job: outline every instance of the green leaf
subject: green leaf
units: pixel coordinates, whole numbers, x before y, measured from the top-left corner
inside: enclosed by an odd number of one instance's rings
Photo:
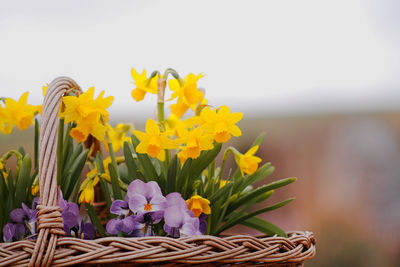
[[[186,188],[184,188],[185,183],[187,186],[187,181],[189,178],[189,174],[192,164],[192,159],[190,158],[188,158],[185,162],[178,176],[176,188],[182,195],[182,197],[186,199],[187,198],[185,194]]]
[[[262,132],[255,140],[252,145],[251,147],[253,147],[257,145],[260,146],[264,139],[266,134],[265,132]]]
[[[108,189],[108,184],[102,179],[100,179],[100,185],[107,204],[108,209],[110,209],[112,202],[110,195],[109,188]]]
[[[31,159],[29,155],[27,154],[26,153],[23,159],[18,179],[16,182],[16,197],[15,204],[18,208],[20,206],[22,202],[26,202],[29,192],[30,187],[28,187],[30,179],[31,179],[30,173],[31,169]]]
[[[158,180],[157,173],[155,169],[149,156],[145,154],[137,153],[138,161],[139,163],[142,167],[145,175],[147,179],[156,181]],[[136,148],[140,142],[135,135],[131,135],[132,143],[136,151]]]
[[[114,199],[122,199],[122,195],[118,180],[118,175],[116,170],[112,163],[109,163],[108,167],[109,169],[111,181],[112,188]]]
[[[121,164],[119,165],[118,166],[118,170],[120,177],[120,178],[124,183],[129,184],[133,181],[131,177],[128,173],[128,169],[127,169],[126,165]]]
[[[231,204],[228,210],[228,214],[232,212],[241,206],[245,204],[251,200],[252,199],[260,197],[263,194],[267,192],[287,185],[297,180],[297,178],[293,177],[289,178],[287,178],[272,182],[272,183],[265,185],[262,186],[239,198]]]
[[[177,154],[175,154],[170,163],[168,168],[167,181],[167,194],[176,191],[175,189],[177,172],[178,165],[178,161]]]
[[[191,177],[196,177],[200,176],[200,175],[204,169],[208,167],[210,163],[214,160],[220,151],[222,147],[222,143],[215,143],[214,148],[211,150],[206,151],[202,151],[201,155],[198,158],[193,160],[193,162],[189,175]]]
[[[235,186],[234,191],[235,193],[243,191],[248,185],[251,185],[265,178],[274,172],[274,168],[269,161],[261,167],[255,172],[247,177],[246,176],[243,180],[242,178],[240,183],[235,183]]]
[[[75,186],[80,180],[82,171],[85,165],[86,161],[89,152],[86,148],[74,161],[72,165],[68,170],[67,168],[67,175],[66,179],[62,182],[61,187],[62,189],[64,186],[65,190],[63,192],[65,199],[69,199],[70,196]]]
[[[125,163],[127,167],[129,176],[132,181],[136,178],[136,175],[139,170],[139,169],[132,155],[133,155],[133,153],[130,146],[128,142],[124,142],[123,151],[124,151]]]
[[[270,236],[277,234],[278,236],[287,237],[287,235],[282,229],[275,225],[265,220],[258,217],[252,217],[248,219],[239,223],[245,226],[249,227],[264,233]]]
[[[105,173],[105,169],[103,164],[103,160],[102,160],[100,152],[98,151],[96,155],[96,164],[98,172],[103,173]]]
[[[66,162],[64,164],[64,170],[62,179],[61,184],[62,186],[64,179],[65,181],[68,171],[69,170],[70,170],[77,157],[82,153],[83,149],[83,146],[80,142],[75,149],[74,151],[72,147],[73,152],[66,158]]]
[[[243,221],[245,221],[250,218],[265,212],[271,211],[281,207],[289,203],[295,199],[293,198],[289,198],[291,199],[286,200],[271,206],[246,214],[246,212],[244,215],[240,216],[236,216],[235,218],[224,224],[222,226],[216,233],[217,234],[228,229],[233,226]]]
[[[217,201],[218,199],[226,194],[234,184],[231,182],[232,183],[227,183],[225,186],[218,190],[207,199],[212,203]]]
[[[19,153],[24,157],[26,154],[25,149],[23,147],[19,147],[18,150]]]

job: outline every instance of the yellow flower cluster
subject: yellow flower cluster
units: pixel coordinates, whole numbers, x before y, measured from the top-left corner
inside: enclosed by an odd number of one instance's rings
[[[38,107],[31,105],[27,104],[28,92],[25,92],[19,99],[18,101],[10,98],[6,98],[4,102],[4,107],[0,104],[0,131],[4,134],[10,134],[15,124],[19,130],[25,130],[32,124],[35,114],[39,112]]]
[[[221,108],[212,110],[208,107],[202,109],[199,116],[195,116],[182,121],[172,114],[166,122],[167,131],[162,132],[157,124],[154,120],[149,119],[146,124],[146,132],[134,131],[134,133],[138,138],[141,141],[137,148],[137,153],[145,153],[152,157],[157,157],[159,160],[164,161],[165,155],[165,149],[175,149],[179,148],[178,156],[183,164],[189,158],[195,159],[199,157],[202,151],[213,149],[214,145],[214,141],[221,143],[227,142],[233,136],[240,136],[241,132],[239,128],[236,124],[242,117],[242,113],[231,113],[227,106],[222,106]],[[177,139],[170,139],[175,135]]]
[[[103,99],[104,91],[102,91],[98,97],[94,100],[94,87],[91,87],[84,93],[78,96],[67,96],[63,97],[63,102],[65,106],[65,110],[60,113],[60,117],[64,118],[66,123],[73,122],[78,125],[70,131],[70,135],[79,142],[85,141],[90,134],[100,141],[104,141],[105,134],[108,128],[103,124],[109,120],[108,119],[108,113],[106,109],[112,104],[113,99],[112,95]],[[100,119],[103,117],[104,122]]]
[[[222,106],[219,108],[212,109],[206,105],[207,101],[204,97],[204,93],[197,85],[198,80],[203,77],[202,73],[198,75],[190,74],[183,79],[176,78],[169,81],[168,84],[172,92],[170,100],[177,99],[176,103],[170,105],[171,114],[165,122],[166,131],[153,120],[149,119],[146,124],[146,132],[133,131],[140,141],[140,143],[136,149],[138,153],[145,153],[164,162],[166,149],[179,149],[178,156],[183,164],[189,158],[195,159],[199,157],[202,151],[213,149],[215,141],[219,143],[225,143],[233,136],[237,137],[241,135],[241,131],[236,123],[242,119],[243,113],[231,113],[227,106]],[[132,95],[135,100],[139,101],[143,99],[146,92],[153,93],[157,93],[157,80],[158,76],[147,78],[144,70],[140,76],[133,68],[132,71],[132,76],[137,87],[132,91]],[[195,116],[182,120],[181,118],[189,108],[197,113]]]

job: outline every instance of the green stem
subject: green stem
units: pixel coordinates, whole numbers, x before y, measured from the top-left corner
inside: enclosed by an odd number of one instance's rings
[[[6,163],[9,158],[13,155],[15,155],[17,158],[17,162],[15,174],[16,180],[17,182],[19,174],[23,159],[23,157],[21,153],[19,151],[15,150],[11,150],[5,154],[0,160],[4,164]]]
[[[60,119],[59,122],[58,138],[57,153],[57,181],[58,185],[61,185],[61,182],[63,170],[63,151],[64,131],[64,119]]]

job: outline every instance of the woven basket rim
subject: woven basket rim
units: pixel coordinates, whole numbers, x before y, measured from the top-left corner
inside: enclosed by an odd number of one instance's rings
[[[68,266],[80,264],[90,265],[103,264],[127,264],[134,265],[147,263],[152,264],[174,263],[179,264],[231,264],[246,263],[251,264],[268,263],[296,265],[314,257],[316,251],[315,247],[316,241],[312,232],[293,231],[288,233],[288,238],[276,236],[259,238],[248,235],[235,235],[223,237],[204,235],[175,238],[158,236],[138,237],[105,237],[92,240],[85,240],[72,237],[58,237],[53,260],[50,266]],[[26,266],[29,262],[36,240],[27,239],[8,243],[0,243],[0,266]]]

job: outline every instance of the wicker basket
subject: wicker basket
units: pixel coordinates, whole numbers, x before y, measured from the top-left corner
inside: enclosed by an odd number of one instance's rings
[[[57,144],[58,112],[61,98],[68,90],[79,87],[72,79],[65,77],[58,77],[49,84],[43,105],[43,116],[40,137],[40,162],[39,167],[40,201],[37,217],[38,233],[36,241],[28,239],[10,243],[0,243],[0,266],[51,266],[90,265],[166,265],[178,265],[199,264],[204,266],[217,265],[225,265],[246,266],[259,264],[273,266],[302,266],[305,260],[313,258],[315,254],[315,239],[311,232],[288,232],[289,238],[276,237],[256,237],[245,235],[222,237],[204,235],[185,237],[177,239],[157,236],[136,238],[108,237],[91,240],[64,237],[63,224],[60,207],[58,206],[57,171],[57,157],[56,148]]]

